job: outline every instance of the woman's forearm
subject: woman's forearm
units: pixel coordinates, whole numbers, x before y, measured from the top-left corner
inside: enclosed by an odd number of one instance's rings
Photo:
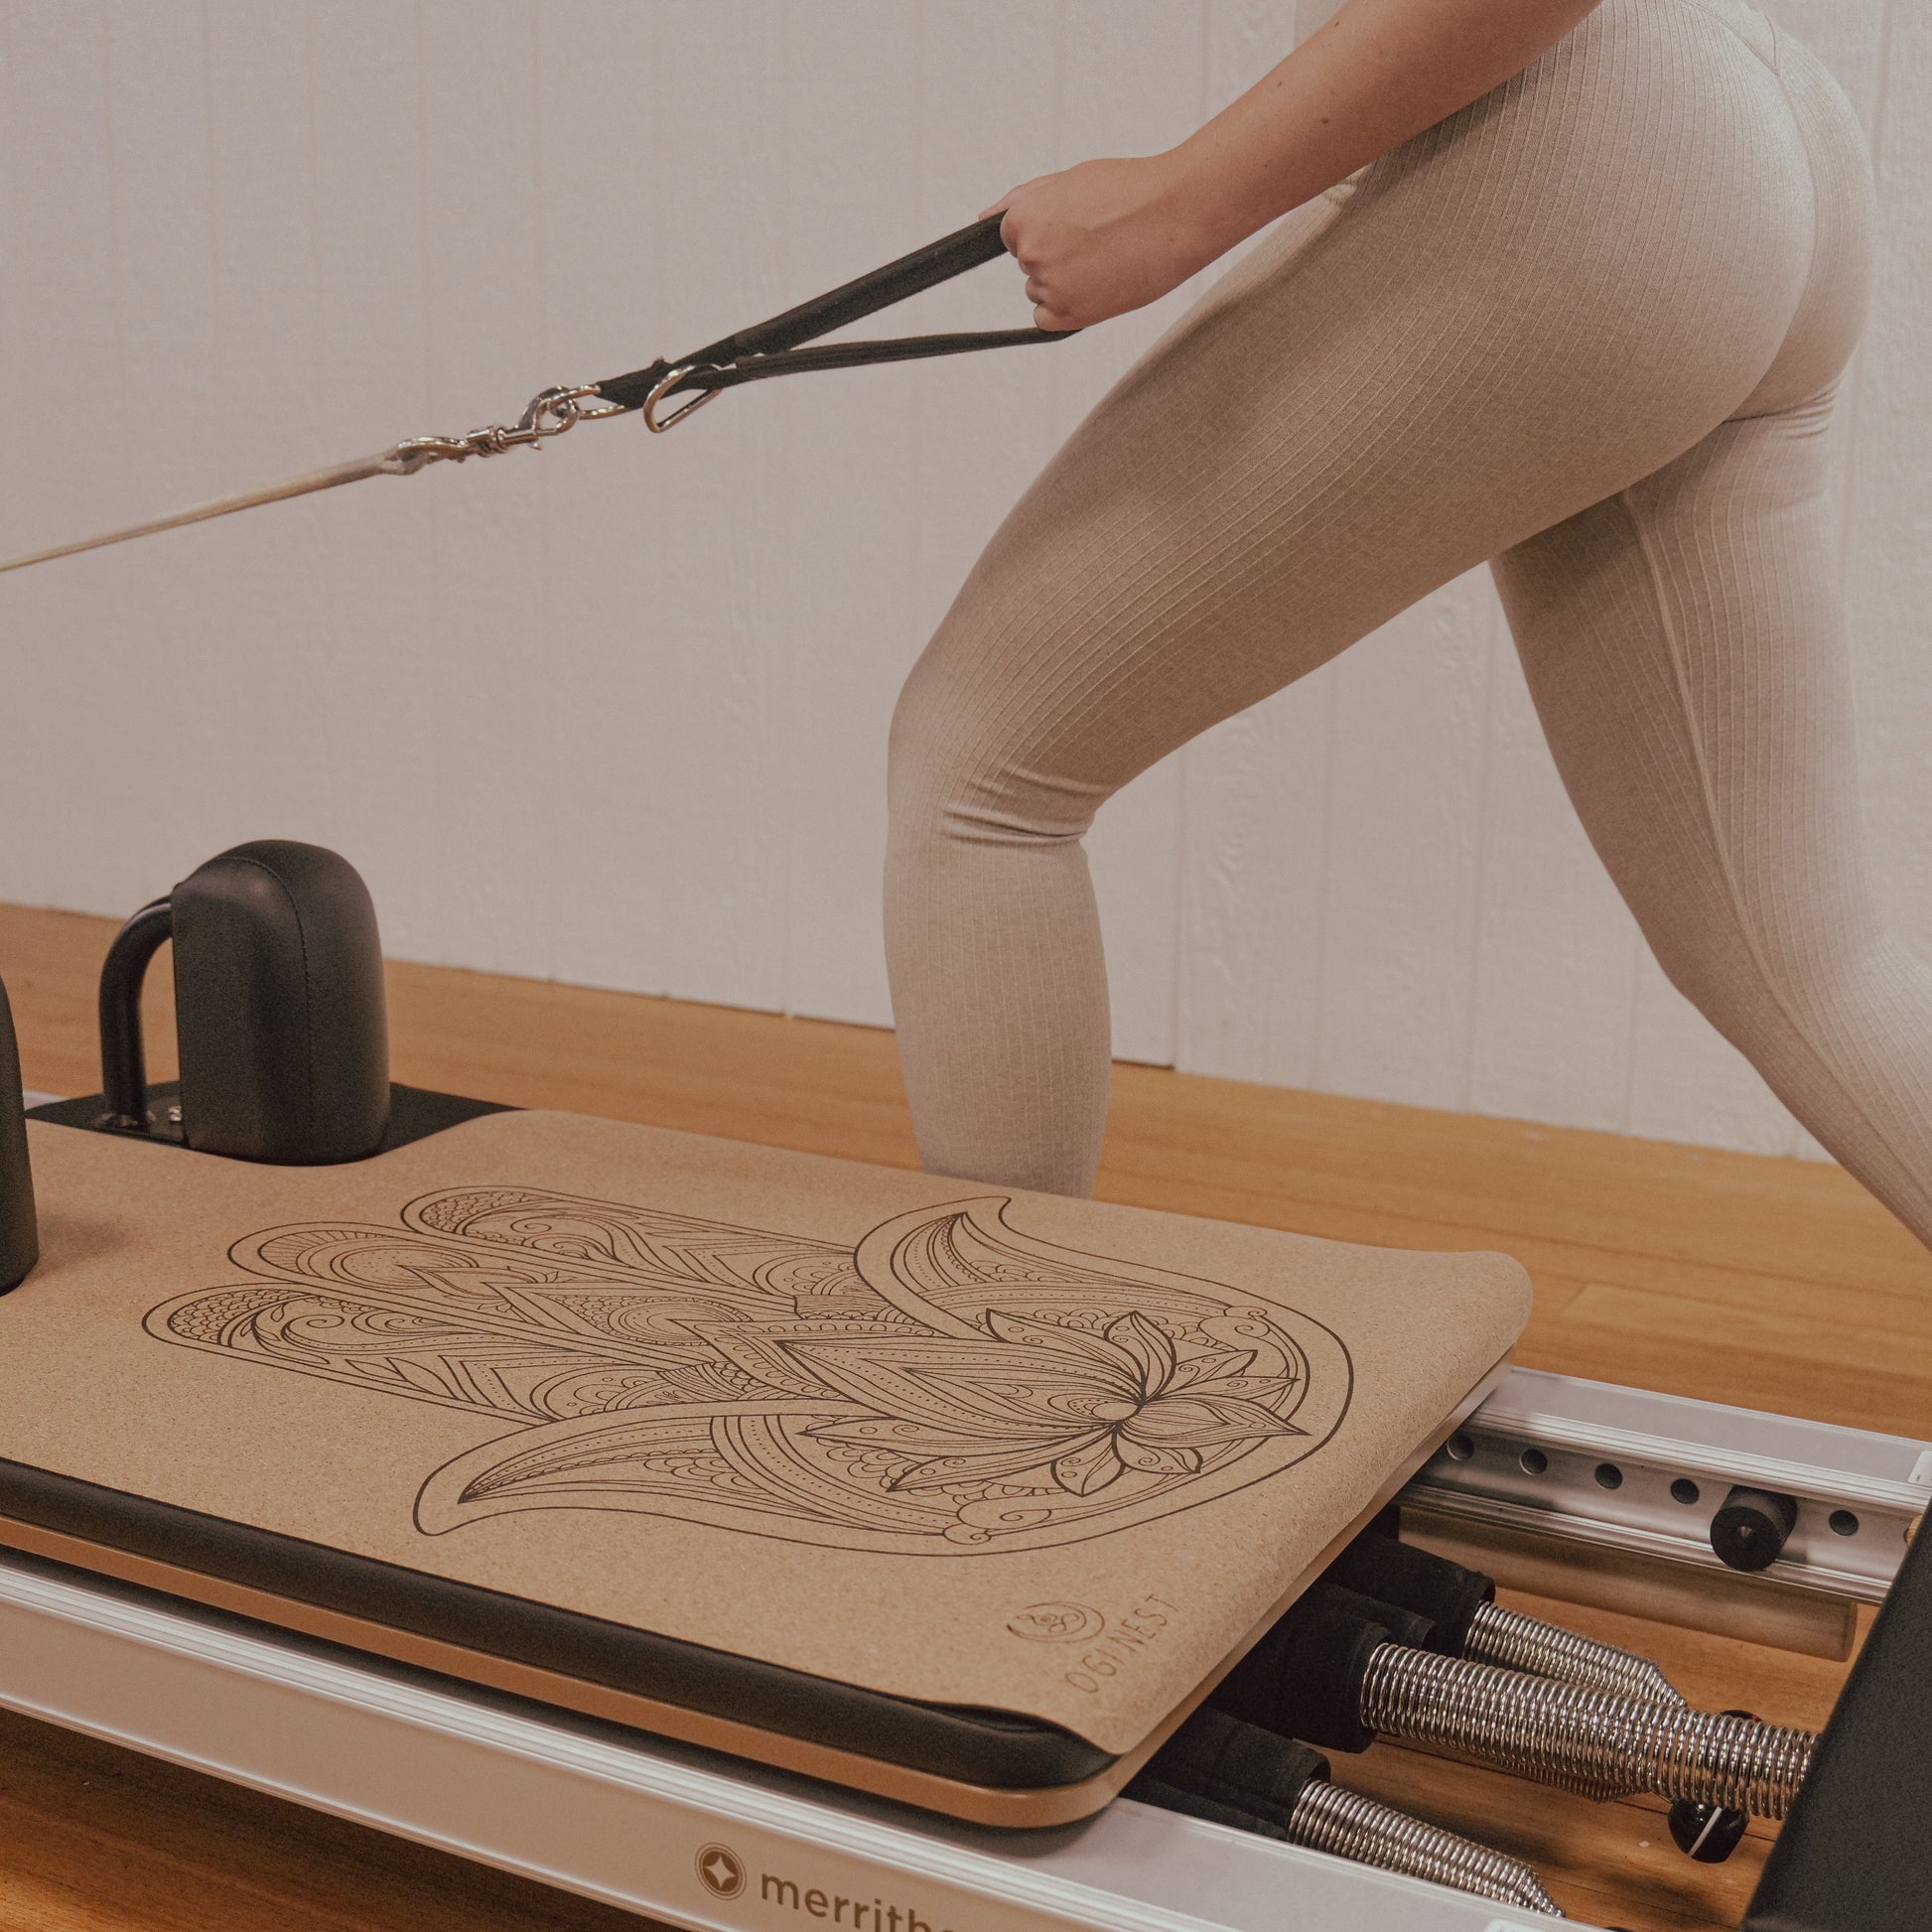
[[[1527,67],[1594,9],[1599,0],[1350,0],[1324,27],[1172,153],[1181,191],[1224,249],[1495,87]]]

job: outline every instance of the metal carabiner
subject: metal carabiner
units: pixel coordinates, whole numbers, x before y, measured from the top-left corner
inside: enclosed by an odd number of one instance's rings
[[[588,409],[583,406],[584,399],[599,395],[595,385],[559,385],[540,391],[529,403],[515,427],[504,439],[508,443],[537,442],[564,433],[577,423],[624,413],[615,405]]]
[[[655,414],[655,407],[678,383],[704,365],[692,361],[674,366],[656,383],[639,407],[646,427],[653,433],[663,433],[717,397],[722,391],[717,388],[701,390],[660,421]]]
[[[579,422],[626,413],[615,405],[596,408],[584,408],[584,400],[600,394],[594,385],[558,385],[544,389],[532,398],[515,425],[489,424],[459,437],[423,436],[399,444],[391,454],[400,463],[420,467],[422,463],[500,455],[518,447],[539,447],[542,441],[562,434]]]

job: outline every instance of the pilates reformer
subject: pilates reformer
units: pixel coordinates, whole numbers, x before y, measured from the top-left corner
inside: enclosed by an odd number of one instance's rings
[[[1693,1859],[1725,1858],[1753,1816],[1788,1816],[1746,1922],[1751,1932],[1880,1932],[1927,1923],[1932,1887],[1932,1559],[1911,1535],[1932,1496],[1931,1446],[1509,1368],[1503,1333],[1419,1403],[1396,1451],[1331,1505],[1249,1631],[1222,1631],[1160,1721],[1124,1721],[1113,1747],[998,1698],[901,1698],[591,1614],[289,1533],[316,1501],[194,1510],[127,1462],[124,1486],[22,1459],[20,1393],[0,1460],[0,1704],[672,1922],[756,1932],[817,1918],[856,1932],[974,1932],[990,1926],[1513,1932],[1552,1906],[1534,1871],[1509,1857],[1347,1789],[1345,1757],[1384,1735],[1599,1798],[1644,1790],[1670,1802],[1670,1833]],[[1275,1485],[1343,1422],[1322,1323],[1208,1300],[1185,1272],[1078,1249],[896,1179],[905,1206],[851,1247],[559,1190],[599,1143],[566,1126],[547,1191],[447,1186],[432,1155],[463,1136],[506,1159],[523,1129],[501,1108],[388,1083],[374,915],[352,871],[309,847],[225,853],[127,923],[101,976],[102,1095],[34,1107],[52,1281],[98,1299],[113,1285],[68,1268],[62,1217],[132,1185],[137,1209],[177,1212],[191,1171],[254,1199],[264,1174],[330,1174],[392,1156],[423,1183],[395,1228],[334,1225],[363,1199],[314,1191],[229,1250],[247,1282],[199,1283],[109,1329],[137,1381],[172,1345],[273,1386],[268,1367],[516,1422],[522,1433],[456,1453],[421,1486],[410,1534],[427,1539],[537,1514],[637,1507],[624,1458],[691,1476],[712,1449],[626,1405],[666,1371],[741,1403],[710,1498],[662,1482],[651,1506],[711,1527],[811,1504],[818,1540],[884,1555],[935,1534],[1051,1543],[1100,1496],[1159,1497],[1205,1476],[1221,1511],[1258,1469]],[[345,483],[542,445],[581,422],[631,413],[663,432],[727,388],[782,374],[1060,340],[1036,329],[804,345],[1002,252],[996,216],[748,331],[610,380],[540,390],[516,422],[432,438],[0,566],[6,570]],[[1497,1606],[1495,1581],[1844,1658],[1860,1602],[1882,1609],[1821,1736],[1736,1713],[1696,1713],[1649,1661]],[[877,1398],[910,1323],[932,1367],[967,1376],[995,1338],[1018,1360],[1068,1352],[1050,1428],[1004,1421],[967,1443]],[[1169,1633],[1175,1606],[1146,1590],[1105,1608],[1047,1591],[1004,1626],[1063,1696],[1101,1698]],[[40,1252],[11,1027],[0,995],[0,1294],[31,1276]],[[650,1294],[676,1289],[687,1345],[604,1333],[548,1295],[563,1273],[637,1304],[641,1250]],[[145,1081],[137,1000],[148,960],[174,939],[183,1081]],[[36,1344],[33,1294],[0,1304],[0,1359]],[[398,1327],[450,1336],[454,1294],[469,1324],[441,1354],[395,1346]],[[1495,1325],[1508,1284],[1493,1275],[1465,1308]],[[778,1275],[819,1327],[773,1319]],[[1035,1294],[1031,1316],[993,1306],[993,1279]],[[1071,1274],[1107,1325],[1068,1320]],[[811,1191],[776,1156],[759,1184]],[[954,1463],[985,1477],[964,1503]],[[191,1432],[168,1450],[211,1459]]]
[[[1263,1624],[1134,1749],[1098,1754],[1055,1725],[859,1694],[816,1710],[781,1665],[745,1689],[677,1643],[596,1652],[566,1615],[483,1618],[461,1579],[419,1578],[413,1596],[365,1559],[304,1557],[285,1532],[312,1504],[222,1522],[168,1501],[133,1461],[129,1489],[20,1462],[21,1387],[0,1465],[0,1704],[673,1922],[750,1931],[816,1917],[863,1932],[965,1932],[978,1924],[1510,1931],[1552,1907],[1535,1874],[1513,1859],[1347,1789],[1346,1755],[1385,1735],[1599,1798],[1645,1790],[1671,1802],[1671,1834],[1692,1858],[1723,1858],[1751,1816],[1788,1816],[1745,1923],[1751,1932],[1847,1932],[1922,1924],[1932,1882],[1923,1759],[1932,1725],[1932,1560],[1912,1534],[1932,1496],[1932,1445],[1519,1370],[1455,1373],[1419,1449],[1335,1504]],[[454,1344],[447,1306],[431,1311],[442,1361],[464,1353],[470,1383],[413,1389],[433,1402],[498,1402],[532,1360],[529,1311],[561,1281],[611,1288],[620,1272],[554,1198],[442,1188],[372,1267],[369,1227],[320,1226],[295,1184],[515,1125],[505,1110],[388,1086],[373,915],[355,875],[330,854],[272,843],[222,855],[129,921],[102,971],[103,1094],[33,1108],[48,1255],[41,1271],[25,1122],[0,1115],[0,1282],[30,1289],[0,1302],[0,1343],[30,1364],[56,1289],[87,1302],[110,1291],[62,1255],[78,1176],[120,1175],[155,1215],[184,1174],[244,1197],[265,1183],[302,1215],[232,1249],[251,1279],[167,1297],[128,1344],[146,1375],[184,1341],[263,1384],[278,1365],[339,1381],[423,1366],[396,1338],[422,1328],[425,1281],[504,1299]],[[1837,1709],[1819,1737],[1734,1713],[1696,1713],[1648,1661],[1497,1606],[1493,1581],[1844,1657],[1860,1602],[1882,1605]],[[524,1437],[458,1455],[417,1497],[415,1534],[555,1506],[566,1523],[611,1504],[618,1456],[585,1447],[640,1393],[639,1354],[572,1344],[539,1363],[547,1417]],[[998,1274],[1066,1300],[1067,1253],[1018,1227],[912,1209],[847,1273],[829,1242],[758,1251],[736,1276],[705,1247],[711,1277],[817,1292],[846,1335],[882,1253],[898,1256],[938,1316],[974,1306],[933,1271],[977,1241],[998,1243]],[[1018,1613],[1012,1633],[1097,1687],[1161,1634],[1158,1598],[1100,1611],[1066,1596]],[[142,970],[165,937],[175,939],[183,1082],[147,1085],[137,1019]],[[1196,1284],[1136,1257],[1115,1262],[1147,1326],[1103,1331],[1144,1350],[1185,1333]],[[1185,1357],[1235,1405],[1284,1396],[1206,1347]],[[1152,1427],[1105,1451],[1143,1454],[1147,1486],[1187,1477]],[[836,1465],[862,1469],[872,1434],[839,1402]],[[677,1216],[682,1270],[723,1220]],[[352,1360],[339,1347],[345,1312],[381,1346]],[[0,1027],[0,1093],[19,1087],[10,1025]],[[189,1462],[233,1451],[188,1434],[168,1446]],[[1320,1342],[1299,1336],[1312,1399]],[[515,1452],[547,1437],[565,1459]],[[1042,1774],[1073,1796],[1038,1803]]]

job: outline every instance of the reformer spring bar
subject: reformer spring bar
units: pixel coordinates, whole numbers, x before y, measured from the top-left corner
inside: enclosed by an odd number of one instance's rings
[[[457,436],[412,437],[374,455],[215,499],[121,529],[26,554],[0,564],[1,573],[378,476],[413,476],[433,464],[500,455],[519,448],[535,448],[584,422],[637,413],[653,433],[670,429],[729,387],[778,376],[1054,342],[1077,332],[1030,328],[952,333],[806,346],[816,339],[944,282],[1005,253],[997,213],[775,316],[688,353],[592,383],[555,385],[539,390],[513,424],[489,424]],[[679,395],[691,398],[664,414],[660,406]]]

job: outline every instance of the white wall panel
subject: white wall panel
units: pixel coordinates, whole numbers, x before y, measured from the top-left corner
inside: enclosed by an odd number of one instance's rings
[[[0,716],[0,897],[121,912],[232,839],[272,832],[337,844],[371,878],[392,949],[408,956],[864,1021],[888,1019],[877,910],[887,725],[897,686],[987,534],[1067,430],[1189,296],[1058,347],[751,389],[665,440],[631,423],[584,429],[545,452],[369,484],[0,581],[8,685]],[[541,382],[614,372],[772,311],[962,222],[1013,182],[1095,153],[1143,152],[1175,140],[1333,9],[1283,0],[15,0],[0,13],[0,317],[13,435],[0,444],[0,549],[23,548],[434,430],[511,415]],[[1743,1063],[1663,982],[1586,842],[1550,762],[1486,578],[1449,587],[1317,674],[1154,768],[1104,811],[1092,842],[1122,1053],[1225,1074],[1736,1146],[1817,1151]],[[1898,0],[1776,0],[1768,11],[1827,58],[1873,133],[1882,199],[1877,290],[1842,459],[1861,717],[1874,848],[1906,930],[1932,952],[1932,833],[1923,746],[1932,740],[1932,25]],[[886,319],[893,328],[996,325],[1024,315],[1016,277],[996,264]]]
[[[1492,631],[1493,664],[1487,721],[1486,775],[1473,974],[1475,988],[1465,1104],[1473,1111],[1615,1131],[1630,1125],[1631,1051],[1642,942],[1627,911],[1592,851],[1558,776],[1498,610]]]
[[[582,428],[577,439],[621,444],[639,515],[626,540],[641,568],[616,610],[601,600],[589,621],[621,625],[623,650],[651,668],[644,757],[660,759],[665,787],[632,803],[630,829],[607,823],[601,833],[618,865],[606,890],[628,892],[621,857],[628,836],[645,848],[661,839],[666,873],[661,901],[645,914],[661,930],[662,966],[646,983],[673,994],[775,1009],[785,1004],[793,643],[787,598],[790,395],[722,400],[699,425],[657,440],[634,421]],[[590,347],[625,365],[698,344],[793,301],[788,146],[795,91],[789,10],[679,1],[649,10],[652,45],[637,48],[621,124],[647,151],[653,215],[639,229],[648,269],[632,315]],[[606,226],[593,192],[574,210],[589,232],[620,253],[635,245],[622,226]],[[567,79],[595,51],[580,45],[558,70]],[[601,560],[593,549],[574,567],[595,580]],[[563,468],[573,451],[561,444],[543,460]],[[615,985],[639,983],[620,970]]]
[[[123,369],[122,212],[114,167],[114,68],[107,20],[46,0],[0,13],[0,193],[7,262],[0,308],[17,377],[9,413],[25,432],[13,435],[0,492],[8,526],[26,546],[37,544],[128,501],[123,467],[129,455]],[[77,623],[60,584],[24,581],[6,602],[4,635],[9,664],[4,755],[16,895],[43,902],[71,902],[113,876],[115,854],[97,853],[86,820],[110,825],[142,814],[161,773],[141,758],[138,693],[123,682],[128,608],[123,590],[138,580],[125,570],[94,572]],[[69,802],[76,779],[88,786],[89,810],[77,815]],[[95,481],[103,474],[117,480],[103,492]],[[194,90],[182,110],[193,125]],[[114,716],[100,701],[113,693]]]
[[[1355,646],[1339,663],[1330,806],[1331,828],[1322,905],[1323,953],[1314,1078],[1322,1088],[1447,1107],[1463,1105],[1474,998],[1475,933],[1484,824],[1487,708],[1496,655],[1491,647],[1497,618],[1485,574],[1455,582]]]
[[[895,693],[915,646],[920,427],[916,370],[901,366],[832,375],[788,392],[789,433],[780,627],[791,672],[787,996],[794,1009],[844,1020],[882,1020],[887,1010],[878,917],[887,733]],[[902,244],[878,245],[881,234],[920,240],[922,131],[927,115],[919,11],[893,0],[842,0],[842,5],[790,15],[793,76],[785,249],[794,288],[802,292],[847,281]],[[963,224],[949,209],[934,232]],[[863,90],[844,83],[856,71],[868,75]],[[746,395],[731,402],[757,408],[765,398]]]
[[[680,816],[707,775],[675,721],[677,679],[704,670],[732,636],[740,570],[706,586],[676,558],[659,559],[649,540],[676,481],[653,440],[636,423],[578,429],[536,465],[544,517],[540,541],[523,547],[522,563],[541,589],[536,650],[551,688],[551,836],[545,856],[553,952],[548,970],[568,981],[661,992],[692,949],[697,929],[675,901]],[[660,145],[663,122],[703,119],[705,74],[694,70],[695,104],[680,86],[656,95],[665,36],[697,25],[689,12],[668,20],[623,0],[546,0],[536,9],[538,160],[544,211],[541,266],[543,379],[583,380],[648,361],[673,319],[702,331],[705,320],[670,316],[668,249],[704,250],[703,218],[719,213],[717,187],[698,181],[672,201],[676,151]],[[767,893],[772,873],[747,835],[756,812],[775,809],[768,772],[764,791],[749,781],[723,795],[741,802],[720,836],[735,846],[712,887],[697,879],[715,929],[734,926],[721,904],[751,882]],[[780,929],[767,921],[763,979],[745,983],[742,948],[729,948],[733,998],[773,997]],[[732,217],[729,253],[762,253],[766,238],[748,193]],[[756,130],[746,129],[733,169],[759,165]],[[746,479],[747,502],[759,503],[763,465]],[[708,31],[734,32],[728,9],[716,8]],[[671,226],[694,203],[699,215],[688,230]],[[756,91],[760,73],[741,68],[740,84]],[[518,393],[515,386],[483,409],[497,412]],[[737,931],[758,931],[740,912]],[[518,272],[492,254],[499,272]]]
[[[389,944],[414,957],[465,958],[465,947],[446,914],[452,893],[477,897],[500,890],[499,879],[468,883],[450,849],[460,837],[444,807],[429,802],[452,757],[451,687],[464,679],[465,632],[476,619],[447,588],[440,550],[461,498],[427,483],[381,481],[313,499],[313,516],[262,512],[294,532],[313,530],[321,561],[302,586],[324,630],[303,670],[304,700],[274,748],[284,776],[269,810],[250,792],[223,799],[226,818],[182,861],[187,864],[233,837],[306,836],[355,856],[383,912]],[[473,396],[449,393],[456,370],[434,337],[424,114],[426,37],[412,9],[398,22],[382,0],[306,11],[306,83],[286,106],[311,182],[309,206],[287,210],[313,255],[304,384],[308,418],[274,448],[225,453],[226,479],[208,479],[209,491],[395,441],[398,425],[437,426],[441,407],[468,408]],[[286,599],[269,598],[245,627],[220,590],[207,590],[210,623],[275,664],[283,659]],[[252,553],[255,533],[235,523],[206,526],[219,585]],[[210,111],[225,117],[228,93],[250,91],[252,66],[233,60]],[[231,706],[222,723],[230,734],[260,727]],[[242,143],[232,165],[246,170],[252,150]],[[150,380],[164,385],[169,365],[158,360]],[[165,576],[167,559],[150,557],[149,568]]]
[[[1860,737],[1865,758],[1866,813],[1888,895],[1920,954],[1932,955],[1932,356],[1926,348],[1932,314],[1932,18],[1924,7],[1888,0],[1885,54],[1870,112],[1880,200],[1880,232],[1873,305],[1859,372],[1853,453],[1849,560],[1855,637],[1860,655]]]

